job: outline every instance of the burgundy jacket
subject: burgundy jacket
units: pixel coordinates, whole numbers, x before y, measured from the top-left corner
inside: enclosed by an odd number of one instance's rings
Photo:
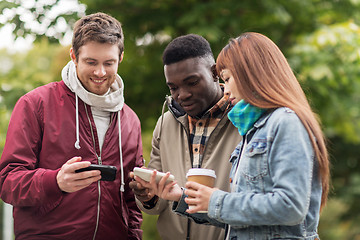
[[[45,85],[30,92],[19,99],[13,111],[9,126],[5,145],[0,162],[0,196],[2,200],[14,206],[14,224],[16,239],[73,239],[78,240],[101,239],[141,239],[142,232],[140,228],[142,220],[141,212],[136,205],[134,196],[129,186],[129,173],[136,166],[143,166],[143,161],[140,122],[135,113],[125,104],[121,112],[121,136],[125,182],[125,191],[120,193],[120,163],[117,113],[112,113],[110,125],[105,137],[102,150],[100,152],[97,134],[90,107],[79,100],[79,122],[80,144],[81,148],[77,150],[74,146],[76,139],[76,123],[75,96],[62,81]],[[79,191],[72,193],[65,193],[60,190],[56,181],[56,176],[63,163],[75,156],[81,156],[82,160],[98,163],[96,152],[100,156],[104,165],[114,165],[118,168],[116,180],[112,182],[104,181],[99,181]],[[93,139],[91,132],[95,135]]]

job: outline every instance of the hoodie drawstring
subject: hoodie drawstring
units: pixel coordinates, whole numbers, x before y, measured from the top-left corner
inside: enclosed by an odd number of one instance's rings
[[[121,182],[120,191],[123,192],[124,192],[125,181],[124,180],[123,160],[122,155],[121,133],[121,124],[120,117],[121,115],[119,110],[118,112],[118,120],[119,138],[119,144],[120,162]],[[79,95],[75,94],[76,104],[76,138],[75,147],[76,149],[80,149],[80,148],[79,141],[80,143],[79,136],[79,122],[78,103],[78,96]]]
[[[76,149],[80,149],[80,148],[79,141],[80,143],[79,136],[79,123],[78,108],[78,96],[79,95],[75,94],[76,102],[76,138],[75,147]]]
[[[124,192],[124,188],[125,184],[124,179],[123,160],[122,156],[122,152],[121,135],[121,122],[120,117],[121,115],[119,110],[118,112],[118,121],[119,137],[119,144],[120,160],[120,166],[121,170],[120,168],[121,174],[121,184],[120,191],[123,192]]]

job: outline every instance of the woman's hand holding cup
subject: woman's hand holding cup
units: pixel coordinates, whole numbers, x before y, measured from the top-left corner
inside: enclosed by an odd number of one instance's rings
[[[187,176],[187,180],[185,193],[189,197],[185,198],[185,202],[189,205],[188,213],[206,213],[208,209],[208,206],[212,193],[217,190],[214,186],[216,176],[214,170],[197,168],[193,168],[188,171]]]

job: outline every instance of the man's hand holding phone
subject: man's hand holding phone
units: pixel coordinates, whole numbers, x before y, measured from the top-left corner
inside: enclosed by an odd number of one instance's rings
[[[75,170],[75,173],[78,173],[88,171],[99,170],[101,173],[101,181],[114,181],[116,177],[117,168],[114,166],[106,165],[102,165],[92,164],[87,167]]]
[[[87,161],[81,161],[81,157],[74,157],[67,161],[61,168],[57,175],[57,182],[59,187],[63,192],[67,192],[69,193],[74,192],[80,190],[101,179],[101,172],[97,170],[96,171],[92,171],[80,173],[75,173],[76,170],[90,166],[91,163]]]
[[[143,193],[142,198],[145,199],[145,191],[147,194],[147,200],[152,199],[155,195],[166,200],[170,200],[177,201],[180,199],[182,192],[181,188],[179,187],[174,179],[174,176],[169,173],[163,173],[156,170],[152,170],[144,168],[134,168],[134,171],[131,176],[133,175],[136,183],[132,186],[136,186],[139,189],[143,189]],[[130,187],[134,189],[131,185]],[[141,199],[138,200],[142,201]]]
[[[82,189],[99,180],[112,181],[115,179],[116,173],[116,167],[100,165],[93,165],[88,161],[81,161],[82,157],[74,157],[67,161],[61,168],[56,177],[59,188],[64,192],[71,193]]]

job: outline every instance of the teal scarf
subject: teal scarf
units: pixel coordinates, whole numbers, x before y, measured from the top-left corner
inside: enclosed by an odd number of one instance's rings
[[[248,130],[252,128],[254,124],[261,116],[266,110],[266,109],[259,108],[248,103],[247,104],[244,100],[240,100],[230,111],[229,110],[228,117],[235,127],[237,127],[239,132],[241,136],[244,136],[248,131]]]

